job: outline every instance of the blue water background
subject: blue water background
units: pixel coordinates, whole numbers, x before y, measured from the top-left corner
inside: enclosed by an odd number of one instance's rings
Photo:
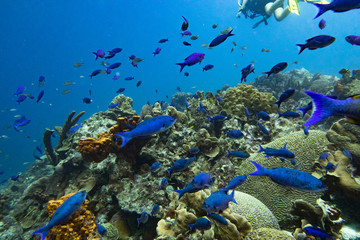
[[[116,90],[121,87],[126,87],[125,95],[134,99],[134,107],[139,115],[142,106],[148,101],[165,100],[176,92],[177,85],[185,92],[195,92],[196,90],[215,91],[226,84],[233,86],[240,82],[241,69],[255,60],[255,74],[251,74],[247,80],[253,79],[279,62],[285,61],[289,62],[288,70],[304,67],[313,73],[334,74],[339,76],[338,72],[341,68],[358,69],[360,47],[350,45],[344,40],[345,36],[359,34],[359,10],[338,14],[329,11],[316,20],[312,20],[317,11],[316,6],[300,2],[301,16],[291,15],[282,22],[276,22],[272,16],[267,27],[263,24],[252,30],[252,26],[258,19],[235,18],[239,6],[236,1],[204,1],[159,0],[109,1],[15,1],[4,0],[0,10],[1,16],[0,59],[1,65],[0,112],[0,170],[4,170],[5,174],[0,176],[0,180],[27,169],[27,162],[33,162],[32,154],[37,145],[41,145],[44,129],[62,125],[71,111],[87,111],[81,120],[90,117],[93,113],[106,110],[109,103],[117,95]],[[122,62],[122,66],[109,75],[99,75],[90,80],[88,76],[95,69],[102,68],[100,59],[96,61],[92,52],[100,48],[107,51],[119,46],[124,50],[108,62]],[[299,56],[297,43],[304,43],[307,38],[326,33],[334,36],[338,39],[329,47],[313,51],[306,50]],[[199,46],[203,43],[208,43],[228,26],[232,27],[235,35],[212,50]],[[179,74],[180,67],[175,64],[194,52],[201,52],[207,54],[201,65],[187,67]],[[29,99],[18,105],[13,94],[20,85],[26,86],[26,92],[36,97],[41,90],[46,91],[41,103]],[[20,114],[32,120],[28,126],[23,127],[21,132],[16,132],[12,127],[14,116]],[[189,30],[195,35],[199,35],[199,39],[194,41],[180,35],[182,20],[183,15],[190,21]],[[128,57],[132,54],[144,59],[137,68],[131,67]],[[82,102],[82,97],[88,97],[91,88],[93,103],[87,105]],[[327,21],[327,27],[323,30],[318,29],[318,22],[322,17]],[[37,87],[39,75],[45,76],[46,84],[42,87]],[[202,68],[207,64],[215,65],[214,69],[203,73]],[[162,48],[161,53],[154,57],[151,53],[158,47]],[[118,81],[111,80],[115,72],[121,73]],[[85,62],[81,68],[72,67],[75,62]],[[77,83],[71,86],[63,86],[64,81],[72,81]],[[136,76],[134,81],[123,81],[126,76]],[[181,43],[185,40],[192,43],[192,47],[186,47]],[[157,42],[162,38],[169,38],[169,42],[162,44]],[[71,89],[70,93],[64,96],[60,93],[66,89]],[[232,40],[238,44],[231,54]],[[261,52],[262,48],[272,49],[270,53]],[[136,89],[136,82],[142,80],[142,85]],[[190,73],[189,78],[182,75],[186,71]],[[216,29],[211,28],[213,24],[219,24]],[[240,46],[247,46],[247,50],[242,50]],[[14,107],[16,111],[8,111]],[[293,61],[300,61],[297,65]]]

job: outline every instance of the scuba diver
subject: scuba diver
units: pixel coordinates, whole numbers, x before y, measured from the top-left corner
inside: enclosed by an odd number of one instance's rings
[[[287,17],[291,12],[299,15],[299,11],[298,0],[288,0],[288,5],[284,8],[284,0],[238,0],[239,10],[237,17],[240,17],[243,13],[246,19],[248,17],[253,19],[259,16],[263,18],[258,22],[253,25],[253,29],[263,22],[268,25],[267,19],[273,14],[277,21],[281,21]],[[321,0],[307,0],[307,2],[314,2],[323,4],[327,1]]]

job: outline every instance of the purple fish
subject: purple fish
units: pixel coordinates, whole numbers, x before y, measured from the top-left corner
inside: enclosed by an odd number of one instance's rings
[[[94,52],[92,53],[96,55],[96,61],[100,56],[100,58],[104,58],[105,54],[105,52],[103,50],[99,49],[98,48],[97,52]]]
[[[213,47],[218,45],[223,42],[230,36],[234,36],[234,34],[232,34],[233,29],[232,31],[231,29],[231,31],[225,34],[220,35],[218,36],[214,39],[212,41],[209,46],[209,47]]]
[[[133,60],[137,57],[135,55],[131,55],[130,57],[129,55],[129,60]]]
[[[246,77],[251,73],[255,73],[254,70],[254,66],[255,65],[251,64],[241,70],[242,74],[241,80],[241,84],[243,81],[246,82]]]
[[[42,90],[39,94],[37,98],[37,102],[36,100],[37,103],[40,101],[44,94],[44,90]]]
[[[25,116],[21,116],[20,118],[14,121],[14,125],[13,126],[16,131],[18,131],[18,128],[26,125],[30,123],[30,120],[26,119]]]
[[[326,21],[323,19],[321,19],[319,23],[319,25],[318,25],[321,30],[325,28],[326,26]]]
[[[307,48],[310,50],[314,50],[320,48],[322,48],[328,46],[333,43],[336,39],[337,38],[327,35],[318,35],[320,36],[316,36],[307,40],[306,39],[306,44],[295,44],[300,47],[300,49],[299,54]]]
[[[119,76],[117,75],[113,75],[115,76],[111,79],[116,80],[120,79],[119,78]]]
[[[186,31],[180,34],[184,37],[185,36],[190,36],[193,34],[189,31]]]
[[[92,78],[92,77],[97,75],[101,73],[101,69],[96,69],[98,70],[95,70],[91,73],[90,78]]]
[[[26,95],[22,94],[17,98],[16,102],[20,103],[19,104],[24,101],[27,97]]]
[[[181,67],[180,72],[182,71],[185,66],[191,66],[197,63],[202,63],[200,62],[204,59],[205,55],[206,54],[200,53],[194,53],[192,54],[186,58],[185,57],[185,61],[182,63],[176,63],[176,65],[180,65]]]
[[[114,48],[110,51],[107,52],[111,53],[120,53],[122,50],[122,48]]]
[[[309,91],[303,91],[312,98],[313,106],[313,112],[311,116],[303,126],[308,126],[313,125],[331,116],[347,117],[349,123],[360,125],[360,95],[356,95],[349,98],[345,100],[336,100],[318,93],[313,92]]]
[[[288,65],[288,63],[286,62],[281,62],[275,65],[275,66],[271,68],[271,70],[267,72],[263,72],[263,74],[267,74],[267,78],[268,77],[272,74],[276,74],[284,70]]]
[[[120,64],[122,63],[119,62],[111,64],[108,68],[110,69],[114,69],[119,67],[122,65]]]
[[[162,48],[156,48],[154,52],[153,51],[154,56],[160,53],[161,49]]]
[[[14,96],[17,96],[23,93],[25,89],[25,87],[23,86],[19,86],[17,90],[14,94]]]
[[[185,20],[184,21],[182,24],[181,30],[184,31],[186,31],[188,28],[189,24],[187,19],[183,16],[181,17]]]
[[[350,36],[345,37],[345,40],[351,44],[354,45],[360,45],[360,36],[352,35],[348,35]]]
[[[331,10],[335,12],[345,12],[354,9],[360,8],[360,0],[333,0],[331,3],[327,4],[312,3],[319,8],[319,12],[318,13],[314,18],[314,19],[318,17],[324,13],[330,10]]]
[[[133,77],[128,77],[124,78],[124,80],[133,80],[135,78]]]
[[[159,43],[164,43],[168,41],[168,37],[167,39],[162,39],[157,42]]]

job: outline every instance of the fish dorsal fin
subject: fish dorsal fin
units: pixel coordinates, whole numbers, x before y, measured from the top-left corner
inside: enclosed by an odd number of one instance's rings
[[[286,146],[287,148],[287,144],[286,142],[283,148],[283,149],[287,149]]]

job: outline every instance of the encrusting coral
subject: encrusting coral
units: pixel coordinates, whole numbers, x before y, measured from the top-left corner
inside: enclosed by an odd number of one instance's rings
[[[94,239],[92,240],[101,239],[97,236],[95,220],[95,216],[88,210],[88,202],[86,199],[81,206],[65,223],[55,226],[52,229],[46,238],[46,240],[75,240]],[[51,217],[59,206],[66,200],[75,193],[71,193],[62,197],[58,200],[53,200],[49,201],[47,207],[47,211]]]

